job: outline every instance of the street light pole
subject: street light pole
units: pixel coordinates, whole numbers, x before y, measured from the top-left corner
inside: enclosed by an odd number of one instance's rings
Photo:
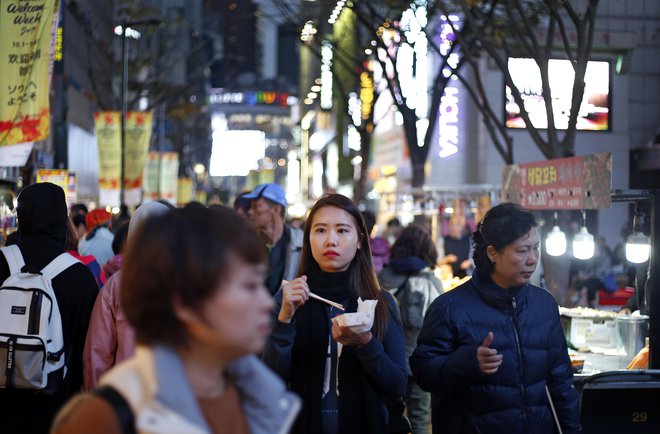
[[[138,25],[157,26],[163,22],[156,19],[149,19],[130,22],[123,20],[121,24],[121,29],[119,33],[115,27],[115,34],[122,36],[122,52],[121,56],[122,64],[121,91],[121,139],[120,160],[121,172],[119,185],[120,189],[120,205],[125,205],[125,188],[124,184],[125,166],[125,160],[124,156],[125,146],[125,137],[126,119],[128,108],[128,68],[129,64],[128,60],[128,38],[131,37],[137,39],[141,38],[139,32],[134,31],[128,26],[140,26]],[[127,35],[127,29],[132,30]]]
[[[127,111],[128,81],[128,58],[127,54],[128,44],[128,39],[126,35],[127,22],[123,21],[121,25],[122,49],[122,64],[121,95],[121,146],[120,153],[121,171],[119,183],[120,185],[120,205],[125,205],[125,189],[124,185],[125,165],[125,160],[124,155],[126,143],[125,142],[125,132]]]

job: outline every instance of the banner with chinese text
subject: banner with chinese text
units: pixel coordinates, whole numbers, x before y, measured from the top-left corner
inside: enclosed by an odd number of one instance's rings
[[[28,1],[0,0],[0,57],[2,64],[2,74],[0,74],[0,147],[8,145],[21,144],[45,139],[49,132],[49,95],[50,69],[53,27],[56,26],[60,0],[34,0]]]
[[[141,201],[144,169],[148,149],[151,138],[153,115],[149,112],[128,112],[126,116],[124,156],[124,201],[129,206],[137,206]]]
[[[590,155],[505,166],[503,171],[502,194],[502,200],[517,203],[526,209],[535,210],[589,209],[606,208],[610,207],[611,201],[611,178],[612,166],[611,153],[599,153]]]
[[[120,198],[120,189],[119,182],[121,175],[121,112],[97,112],[93,114],[98,145],[99,179],[99,204],[102,206],[119,206]]]
[[[148,153],[144,173],[144,201],[163,199],[175,205],[177,201],[178,174],[179,164],[179,157],[177,153],[171,152],[160,153],[153,151]]]

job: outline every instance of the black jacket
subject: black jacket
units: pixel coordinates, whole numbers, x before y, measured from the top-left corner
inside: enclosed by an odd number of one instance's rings
[[[66,377],[52,396],[30,391],[0,389],[0,432],[4,434],[19,433],[47,433],[52,419],[60,407],[74,394],[80,391],[82,384],[82,354],[90,316],[98,290],[94,277],[87,267],[81,263],[68,268],[53,279],[52,284],[61,314],[66,356],[68,360]],[[19,196],[18,215],[22,242],[18,243],[26,265],[40,270],[64,251],[67,211],[63,190],[53,184],[44,183],[27,186]],[[0,282],[4,282],[9,275],[9,269],[4,255],[0,255]]]
[[[476,273],[470,281],[437,298],[428,310],[416,349],[410,359],[411,370],[421,388],[433,393],[433,419],[442,433],[554,433],[556,429],[545,388],[549,388],[564,433],[578,432],[580,428],[577,390],[572,386],[573,375],[556,302],[547,291],[529,284],[506,291],[494,284],[489,277]],[[497,372],[490,376],[482,374],[478,367],[476,350],[491,330],[495,338],[490,346],[503,355],[503,361]]]

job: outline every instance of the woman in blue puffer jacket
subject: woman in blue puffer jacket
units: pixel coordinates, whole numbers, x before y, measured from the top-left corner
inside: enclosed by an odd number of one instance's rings
[[[473,257],[476,269],[471,280],[436,299],[429,308],[418,341],[418,345],[410,359],[412,372],[420,386],[433,394],[433,427],[435,433],[555,433],[559,422],[563,433],[580,432],[578,394],[572,385],[573,375],[556,302],[548,292],[528,283],[539,259],[539,242],[534,215],[514,204],[504,203],[490,209],[473,234]]]

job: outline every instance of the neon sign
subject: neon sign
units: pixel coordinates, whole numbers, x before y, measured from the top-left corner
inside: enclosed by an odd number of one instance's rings
[[[297,103],[298,99],[285,92],[259,91],[253,92],[224,92],[220,91],[209,95],[209,102],[212,104],[236,104],[259,105],[279,105],[283,107],[289,107]]]
[[[440,150],[437,154],[442,158],[446,158],[458,152],[459,138],[459,113],[460,93],[456,76],[450,78],[445,89],[442,97],[438,114],[438,124],[439,142]],[[460,26],[459,17],[451,15],[450,17],[443,16],[439,34],[440,44],[440,52],[442,56],[447,56],[455,40],[453,26]],[[452,73],[452,68],[456,68],[460,59],[459,54],[455,51],[448,55],[447,61],[448,67],[443,68],[442,72],[445,77],[449,77]]]

